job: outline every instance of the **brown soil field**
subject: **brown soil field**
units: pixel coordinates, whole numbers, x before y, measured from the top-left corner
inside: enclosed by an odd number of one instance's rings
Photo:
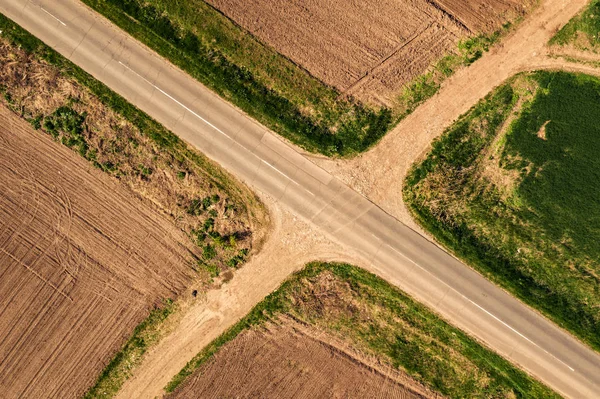
[[[385,398],[412,399],[437,398],[441,396],[426,389],[405,374],[380,365],[374,360],[338,342],[324,333],[312,327],[304,325],[284,316],[274,323],[244,331],[233,340],[220,349],[211,361],[202,367],[168,398],[245,398],[258,397],[281,398]]]
[[[59,398],[80,397],[94,381],[107,363],[153,306],[181,292],[193,279],[194,248],[190,240],[170,220],[147,207],[126,188],[114,181],[71,150],[54,142],[49,136],[34,131],[30,125],[2,106],[0,112],[0,280],[0,397]]]
[[[467,2],[460,0],[385,0],[374,2],[350,2],[338,0],[266,0],[250,2],[239,0],[206,0],[241,26],[325,83],[366,102],[389,105],[399,93],[402,86],[426,71],[428,67],[443,55],[455,51],[458,40],[471,34],[488,33],[498,28],[509,19],[522,14],[531,1],[503,0],[476,0]]]
[[[471,32],[476,33],[490,33],[507,21],[522,13],[523,8],[532,1],[506,0],[430,0],[430,3],[454,18]]]

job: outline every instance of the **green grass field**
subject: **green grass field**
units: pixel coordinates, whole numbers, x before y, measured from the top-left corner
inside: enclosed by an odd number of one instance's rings
[[[280,315],[286,314],[345,340],[355,347],[374,355],[384,363],[406,371],[417,380],[445,395],[454,398],[554,398],[558,395],[513,366],[507,361],[479,344],[464,333],[446,323],[424,306],[417,303],[393,286],[365,270],[345,264],[312,263],[288,279],[281,287],[256,306],[248,315],[197,355],[172,381],[167,388],[169,392],[173,391],[218,351],[220,347],[232,340],[243,330],[257,326]]]
[[[575,17],[556,34],[550,41],[550,45],[572,45],[581,50],[597,52],[600,48],[600,0],[592,0],[589,4],[580,14]]]
[[[432,151],[423,162],[415,166],[405,181],[404,198],[417,220],[442,243],[471,265],[530,305],[539,310],[594,348],[600,350],[600,161],[600,80],[590,76],[557,72],[538,72],[517,76],[491,94],[463,116],[434,143]]]
[[[335,89],[326,85],[292,62],[258,40],[202,0],[171,1],[167,0],[81,0],[86,4],[216,92],[274,131],[307,150],[330,156],[350,156],[365,151],[376,143],[400,120],[411,112],[422,102],[437,92],[442,81],[460,67],[474,62],[500,37],[500,33],[467,39],[458,46],[456,54],[448,55],[426,73],[407,86],[403,93],[398,93],[398,106],[393,109],[371,107],[340,95]],[[502,31],[510,27],[508,23]]]

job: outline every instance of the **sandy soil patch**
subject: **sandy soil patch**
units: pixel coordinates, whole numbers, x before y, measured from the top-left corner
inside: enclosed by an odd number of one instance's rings
[[[53,142],[4,107],[0,107],[0,256],[0,295],[3,299],[0,308],[0,397],[80,397],[87,389],[135,327],[162,298],[173,297],[192,282],[193,249],[189,239],[168,220],[145,206],[128,190],[117,184],[69,149]]]
[[[436,1],[418,0],[386,0],[374,2],[351,2],[336,0],[284,0],[251,2],[240,0],[207,0],[215,7],[244,28],[327,84],[364,101],[389,105],[398,94],[402,86],[424,72],[433,62],[448,52],[455,51],[458,40],[471,34],[493,31],[509,19],[524,12],[524,2],[515,0],[479,0],[467,2],[455,0]]]
[[[378,365],[377,361],[355,351],[313,327],[304,325],[284,316],[275,323],[270,323],[265,326],[245,331],[222,348],[211,361],[202,367],[168,398],[220,398],[225,397],[248,398],[252,397],[295,398],[345,398],[354,397],[416,399],[440,397],[426,389],[403,373]]]

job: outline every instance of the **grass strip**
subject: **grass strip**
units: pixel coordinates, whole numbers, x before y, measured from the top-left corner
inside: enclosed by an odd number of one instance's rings
[[[457,53],[446,57],[431,68],[429,72],[409,83],[400,95],[399,105],[393,109],[382,107],[377,109],[340,95],[336,90],[325,85],[230,21],[222,14],[204,2],[176,2],[129,0],[81,0],[86,4],[162,56],[269,128],[308,151],[321,153],[328,156],[351,156],[365,151],[377,143],[391,128],[439,89],[441,82],[461,66],[468,65],[480,57],[512,24],[507,24],[496,33],[469,38],[460,43]]]
[[[596,51],[600,46],[600,0],[592,0],[583,11],[573,18],[563,27],[562,27],[550,41],[549,44],[563,46],[571,44],[582,50],[589,50]]]
[[[392,120],[391,111],[384,108],[378,111],[373,110],[358,104],[343,104],[352,116],[351,120],[341,124],[335,135],[327,125],[302,113],[296,104],[263,84],[246,68],[233,63],[217,48],[207,46],[192,32],[183,32],[165,15],[149,4],[143,4],[136,0],[84,0],[85,3],[140,41],[240,108],[251,116],[291,141],[312,152],[320,152],[326,155],[347,155],[364,151],[380,139],[388,129]]]
[[[92,388],[84,395],[84,399],[105,398],[112,398],[131,374],[131,370],[137,365],[147,350],[160,340],[162,336],[161,331],[163,324],[167,317],[177,311],[177,306],[172,300],[166,300],[162,305],[152,310],[146,319],[139,324],[134,330],[131,336],[120,351],[116,354],[100,375]]]
[[[186,366],[166,387],[167,392],[174,392],[191,375],[199,371],[218,352],[219,348],[231,341],[243,331],[276,319],[278,315],[288,314],[307,323],[348,340],[354,345],[366,350],[375,355],[382,361],[404,370],[417,380],[439,392],[450,397],[487,398],[491,397],[554,398],[556,394],[498,355],[485,348],[461,331],[445,322],[428,309],[382,279],[360,268],[346,264],[312,262],[284,282],[280,287],[252,309],[250,313],[213,342],[189,362]],[[321,298],[331,298],[333,294],[337,294],[331,303],[323,303]]]

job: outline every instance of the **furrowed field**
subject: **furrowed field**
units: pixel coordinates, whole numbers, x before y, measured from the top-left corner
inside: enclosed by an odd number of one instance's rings
[[[404,198],[418,221],[442,243],[470,264],[532,306],[538,309],[596,349],[600,350],[600,187],[600,124],[600,80],[586,75],[557,72],[537,72],[517,76],[484,99],[436,141],[430,154],[412,170],[405,183]]]
[[[167,388],[173,398],[258,396],[267,397],[372,397],[433,398],[447,397],[458,398],[552,398],[558,396],[499,356],[484,348],[459,330],[447,324],[425,307],[416,303],[396,288],[376,276],[356,267],[345,264],[312,263],[289,279],[276,291],[255,307],[244,319],[221,336],[189,363]]]

